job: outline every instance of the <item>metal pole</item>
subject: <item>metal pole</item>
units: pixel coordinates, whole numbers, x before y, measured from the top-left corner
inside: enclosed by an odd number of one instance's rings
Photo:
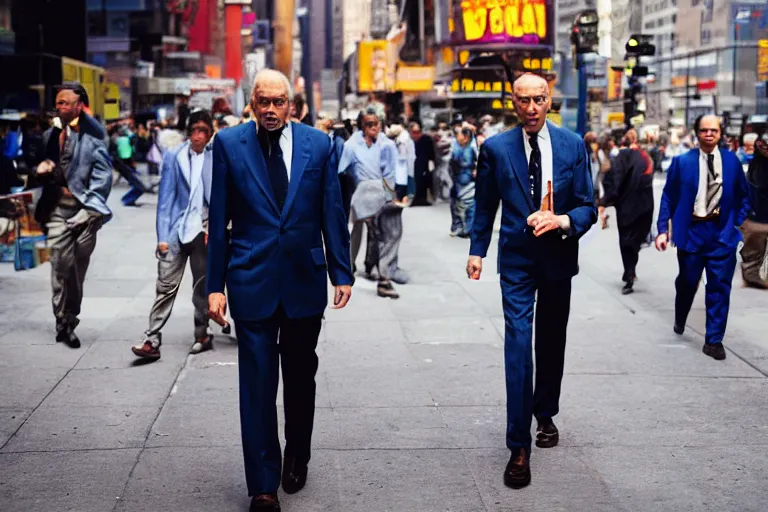
[[[302,46],[302,50],[301,73],[305,82],[305,99],[308,110],[308,114],[313,122],[315,118],[314,97],[314,90],[311,69],[311,22],[307,8],[302,8],[298,14],[300,25],[300,34]]]
[[[426,62],[426,51],[425,28],[425,9],[424,0],[419,0],[418,9],[419,7],[419,36],[420,58],[420,62],[425,65]]]
[[[326,48],[325,53],[325,69],[333,69],[333,36],[334,38],[333,29],[333,0],[326,0],[325,11],[325,25],[326,31],[325,44]],[[340,34],[336,34],[337,38],[341,36]]]
[[[733,96],[737,95],[736,91],[737,77],[737,69],[738,47],[734,46],[733,54],[732,73],[732,92]],[[737,43],[739,38],[739,27],[738,23],[734,19],[734,43]]]
[[[578,69],[578,95],[577,132],[582,136],[586,134],[587,130],[587,73],[583,55],[577,55]]]
[[[686,73],[685,94],[685,115],[684,124],[687,131],[689,122],[690,97],[689,91],[690,73],[690,56],[688,56],[687,61]]]

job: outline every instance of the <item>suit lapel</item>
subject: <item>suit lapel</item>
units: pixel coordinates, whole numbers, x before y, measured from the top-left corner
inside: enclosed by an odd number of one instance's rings
[[[189,155],[189,144],[185,143],[180,149],[177,154],[176,160],[185,183],[187,184],[188,189],[191,189],[191,185],[190,181],[191,177],[191,167]]]
[[[291,123],[292,135],[292,150],[290,180],[286,201],[283,212],[286,216],[290,211],[296,196],[301,180],[303,174],[310,156],[309,138],[301,135],[303,127],[296,123]]]
[[[536,210],[529,192],[529,181],[528,164],[523,139],[523,132],[522,128],[516,128],[509,132],[507,144],[506,144],[508,156],[510,160],[511,167],[531,211],[532,212]]]
[[[241,137],[242,149],[246,166],[251,173],[260,188],[270,204],[275,214],[280,215],[272,190],[267,172],[266,162],[257,138],[256,131],[256,123],[252,122],[244,131]]]

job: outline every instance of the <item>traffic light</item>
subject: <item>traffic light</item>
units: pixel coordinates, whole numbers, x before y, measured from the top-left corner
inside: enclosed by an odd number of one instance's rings
[[[637,34],[632,34],[625,45],[625,50],[628,55],[641,56],[651,56],[655,55],[656,49],[655,45],[652,43],[653,39],[653,35]]]
[[[598,26],[598,16],[596,11],[592,10],[588,10],[577,15],[572,26],[571,39],[571,43],[574,45],[576,54],[583,54],[596,52],[599,45]]]
[[[628,127],[632,126],[631,120],[636,117],[644,114],[644,108],[640,109],[641,103],[641,96],[643,92],[643,86],[634,74],[628,77],[629,81],[628,87],[625,91],[624,96],[624,114],[625,122]]]

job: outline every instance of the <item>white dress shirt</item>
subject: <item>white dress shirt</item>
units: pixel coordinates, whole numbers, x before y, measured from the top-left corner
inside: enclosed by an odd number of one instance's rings
[[[292,160],[293,142],[292,124],[289,120],[286,124],[283,130],[279,141],[280,147],[283,153],[283,158],[288,176],[288,181],[290,182],[292,165],[291,164]],[[260,128],[257,122],[256,125],[257,135]],[[264,155],[266,160],[267,155]]]
[[[539,147],[541,155],[541,187],[540,196],[543,200],[547,193],[547,182],[551,181],[554,190],[553,167],[553,155],[550,135],[547,123],[545,122],[537,137]],[[526,162],[530,163],[530,159],[532,151],[528,133],[524,131],[524,144],[526,155]],[[534,205],[537,210],[542,205]]]
[[[182,219],[179,225],[179,241],[183,244],[191,243],[200,233],[204,231],[204,222],[207,218],[208,213],[205,201],[204,186],[202,176],[203,168],[205,160],[205,151],[196,154],[190,147],[185,155],[189,162],[189,167],[182,166],[182,172],[190,187],[190,192],[189,201],[187,207],[182,215]]]
[[[697,217],[707,217],[707,205],[708,177],[709,173],[707,161],[707,154],[703,150],[699,149],[700,156],[699,161],[699,175],[698,190],[694,205],[694,215]],[[722,186],[723,179],[722,174],[722,159],[720,151],[717,147],[713,152],[714,158],[714,168],[717,182]]]
[[[553,154],[551,138],[547,122],[545,122],[541,130],[538,132],[537,139],[541,156],[541,184],[540,197],[543,200],[547,194],[547,183],[551,182],[554,197],[554,173]],[[526,162],[530,163],[532,148],[530,144],[530,137],[523,129],[523,134],[524,146],[526,154]],[[564,238],[571,233],[570,217],[563,216],[561,226]],[[541,204],[534,205],[536,210],[541,209]],[[555,201],[553,196],[550,200]]]

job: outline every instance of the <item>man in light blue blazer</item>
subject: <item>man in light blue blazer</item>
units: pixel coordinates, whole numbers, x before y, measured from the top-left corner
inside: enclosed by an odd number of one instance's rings
[[[208,333],[207,299],[204,284],[207,261],[207,234],[208,212],[211,194],[212,152],[207,146],[213,134],[213,124],[211,114],[204,109],[192,113],[187,122],[188,139],[184,144],[166,153],[163,161],[158,201],[156,223],[158,243],[155,254],[158,260],[158,276],[156,288],[156,298],[149,317],[149,326],[141,343],[132,347],[132,351],[136,356],[154,361],[161,357],[162,329],[170,317],[183,277],[188,259],[193,274],[194,340],[190,352],[195,354],[212,348],[212,338]]]
[[[59,123],[44,133],[44,161],[39,164],[27,185],[31,188],[42,186],[43,190],[35,212],[36,219],[45,230],[51,253],[53,309],[56,320],[56,341],[64,343],[73,349],[82,345],[74,331],[79,323],[85,277],[96,243],[98,230],[113,217],[106,203],[112,187],[112,165],[104,142],[105,134],[100,124],[84,110],[90,105],[86,89],[80,83],[64,83],[56,95],[56,107]]]
[[[277,490],[281,484],[286,493],[298,492],[305,485],[310,457],[318,361],[315,351],[328,298],[327,287],[328,276],[335,288],[334,309],[345,307],[351,295],[352,272],[350,266],[349,236],[331,142],[326,134],[300,123],[289,122],[292,94],[289,79],[275,70],[262,70],[256,75],[251,102],[256,120],[217,133],[213,146],[213,168],[209,230],[208,307],[212,319],[224,326],[227,303],[226,286],[238,340],[241,427],[248,492],[252,498],[250,511],[280,511]],[[283,376],[286,450],[281,462],[276,403],[280,365]],[[231,236],[227,237],[227,227],[231,222]]]
[[[700,147],[675,158],[670,166],[660,204],[656,248],[665,251],[670,241],[677,246],[679,274],[675,282],[676,292],[674,330],[678,335],[682,335],[702,274],[706,269],[706,334],[703,352],[718,361],[726,358],[723,342],[729,310],[731,287],[736,264],[736,251],[742,235],[739,229],[751,213],[747,181],[741,165],[735,154],[717,147],[722,134],[719,117],[712,115],[698,117],[694,125]]]
[[[579,239],[597,221],[589,163],[582,138],[545,120],[551,104],[548,82],[540,76],[525,74],[514,82],[514,106],[523,126],[488,138],[480,149],[476,182],[476,210],[467,269],[469,279],[479,279],[490,242],[498,205],[502,205],[498,263],[505,320],[505,345],[504,349],[507,397],[507,424],[506,443],[512,454],[504,473],[504,484],[515,489],[527,486],[531,478],[529,460],[532,439],[530,429],[533,414],[537,420],[536,445],[541,448],[552,448],[558,443],[559,433],[552,419],[558,413],[571,294],[571,280],[578,272]],[[535,362],[536,366],[535,389],[533,378],[532,343],[534,303],[536,307]]]

